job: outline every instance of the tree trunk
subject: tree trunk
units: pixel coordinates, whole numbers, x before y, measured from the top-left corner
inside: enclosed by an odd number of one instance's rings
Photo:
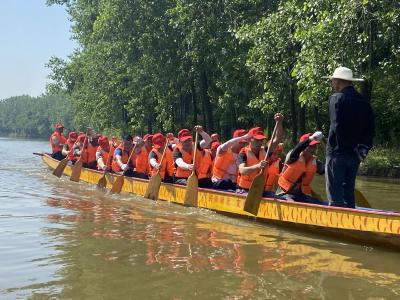
[[[289,90],[289,102],[291,117],[292,136],[292,140],[293,144],[296,144],[297,142],[298,131],[297,122],[296,105],[296,101],[294,84],[291,82],[290,81]]]
[[[206,72],[206,70],[202,70],[201,74],[200,75],[200,90],[203,103],[203,106],[204,110],[203,110],[205,122],[205,128],[206,128],[208,132],[212,133],[214,130],[213,117],[212,113],[212,109],[209,95],[208,94],[208,80]]]
[[[304,106],[299,106],[299,130],[300,134],[302,134],[306,133],[306,107]]]
[[[197,102],[196,91],[195,86],[194,79],[192,76],[191,85],[191,94],[193,109],[193,122],[196,126],[197,124]]]

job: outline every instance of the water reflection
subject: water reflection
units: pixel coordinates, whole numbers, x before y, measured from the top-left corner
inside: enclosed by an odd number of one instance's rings
[[[158,298],[152,292],[159,293],[162,287],[162,298],[169,299],[204,298],[222,298],[233,299],[290,297],[299,298],[343,297],[347,298],[362,296],[365,291],[372,296],[396,297],[400,292],[400,274],[395,269],[391,272],[379,271],[373,266],[377,263],[374,258],[381,250],[373,249],[372,253],[359,246],[342,244],[332,241],[324,241],[242,221],[231,220],[206,211],[194,212],[190,209],[164,203],[153,203],[138,199],[138,203],[115,200],[83,200],[71,198],[60,199],[50,198],[45,201],[49,206],[66,209],[70,213],[50,214],[49,221],[71,225],[66,228],[53,229],[47,234],[64,237],[65,243],[58,247],[64,254],[59,258],[69,262],[62,271],[64,289],[61,294],[62,298],[73,296],[84,280],[88,295],[101,293],[114,298],[117,290],[131,290],[147,298]],[[390,264],[399,255],[386,252],[386,264]],[[371,262],[372,267],[364,267],[365,262]],[[336,284],[344,284],[344,288],[337,289]],[[363,288],[364,292],[358,291],[355,287]]]

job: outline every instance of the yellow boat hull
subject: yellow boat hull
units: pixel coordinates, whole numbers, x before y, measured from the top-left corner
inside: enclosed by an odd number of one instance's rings
[[[266,198],[262,199],[258,213],[256,217],[243,210],[245,197],[238,194],[199,188],[198,197],[198,207],[204,208],[227,214],[244,217],[250,217],[259,221],[271,222],[281,225],[302,229],[311,230],[321,234],[327,233],[331,236],[339,236],[370,244],[400,248],[400,213],[331,207]],[[185,187],[177,185],[161,183],[158,199],[184,205]],[[125,178],[121,191],[143,196],[147,188],[148,180],[133,178]],[[97,184],[103,172],[83,168],[80,179],[88,183]],[[45,163],[52,169],[56,168],[58,161],[45,154],[41,157]],[[111,188],[115,175],[108,175],[107,180],[107,188]],[[71,167],[67,166],[64,171],[64,175],[71,176]]]

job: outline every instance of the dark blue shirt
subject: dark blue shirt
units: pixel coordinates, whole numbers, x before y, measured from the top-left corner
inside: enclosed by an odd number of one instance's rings
[[[357,92],[353,86],[348,86],[339,93],[336,93],[331,96],[329,100],[330,127],[327,146],[327,154],[354,153],[354,148],[359,144],[363,144],[370,148],[372,147],[372,142],[374,135],[375,126],[374,125],[374,116],[370,104],[361,94]]]

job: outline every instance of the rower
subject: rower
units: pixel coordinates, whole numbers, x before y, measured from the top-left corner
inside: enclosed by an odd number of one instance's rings
[[[269,158],[265,161],[266,150],[262,145],[264,140],[267,138],[264,134],[262,128],[256,127],[249,130],[249,132],[252,136],[249,145],[240,151],[237,161],[239,167],[238,186],[238,193],[245,193],[249,190],[254,179],[262,169],[265,173],[265,177],[264,196],[271,196],[271,190],[269,190],[269,186],[277,174],[276,168],[279,173],[279,166],[277,169],[275,164],[270,159],[272,154],[275,150],[276,146],[280,143],[283,137],[283,129],[282,124],[284,116],[278,112],[274,117],[276,122],[276,137],[271,141]]]
[[[315,174],[315,173],[324,174],[324,164],[318,160],[315,155],[316,146],[319,144],[323,137],[323,133],[317,130],[314,134],[308,133],[301,136],[299,144],[287,154],[284,168],[279,178],[278,183],[279,186],[276,192],[276,195],[285,200],[318,204],[325,204],[312,196],[311,183]]]
[[[73,165],[77,159],[78,158],[74,155],[74,151],[73,149],[76,141],[78,137],[78,134],[74,131],[70,131],[72,132],[69,132],[67,141],[64,145],[62,150],[62,154],[64,157],[68,157],[68,163],[69,165]]]
[[[173,152],[173,159],[175,164],[176,170],[175,178],[174,183],[182,185],[186,185],[188,178],[192,172],[193,168],[193,147],[196,147],[197,154],[196,155],[196,173],[199,174],[199,168],[201,163],[201,159],[203,155],[202,151],[208,147],[209,147],[211,141],[211,137],[203,130],[202,126],[199,125],[194,128],[197,133],[204,139],[195,146],[193,143],[193,137],[188,129],[183,129],[179,131],[178,136],[179,140],[179,144],[175,148]],[[209,184],[212,179],[204,179],[199,181],[199,187]]]
[[[61,160],[65,158],[65,157],[62,153],[63,146],[67,143],[67,139],[65,137],[63,133],[64,127],[61,123],[57,123],[55,126],[55,130],[51,136],[50,137],[50,145],[52,150],[52,154],[51,155],[54,159]]]
[[[217,147],[215,157],[213,169],[213,173],[212,180],[214,189],[225,190],[236,190],[236,185],[238,173],[238,168],[236,162],[239,153],[244,146],[245,148],[247,141],[253,136],[250,134],[246,134],[246,130],[242,129],[236,129],[233,134],[233,138],[221,145]]]
[[[157,133],[152,137],[153,147],[149,155],[150,175],[153,176],[159,171],[162,181],[168,183],[173,183],[174,168],[174,164],[173,160],[172,153],[168,146],[165,148],[166,139],[161,133]],[[164,149],[165,151],[164,157],[160,166],[160,164],[162,157]]]
[[[98,140],[100,135],[96,134],[92,128],[88,127],[85,136],[85,134],[78,136],[78,140],[74,147],[74,155],[81,156],[82,165],[84,168],[97,169],[96,153],[98,146]]]
[[[131,135],[126,135],[122,140],[119,146],[115,149],[114,153],[111,167],[113,172],[120,175],[124,172],[126,176],[133,176],[133,170],[135,162],[135,154],[132,155],[130,161],[128,162],[129,157],[133,148],[133,140]]]
[[[144,144],[140,144],[136,147],[135,152],[136,152],[135,159],[135,171],[133,177],[141,178],[144,179],[148,179],[149,177],[150,172],[149,163],[149,154],[152,149],[152,141],[153,135],[149,134],[146,134],[143,138]]]
[[[115,149],[112,142],[110,142],[106,136],[101,136],[98,140],[99,145],[96,152],[97,168],[99,170],[106,171],[110,171],[111,169],[112,160],[112,156],[115,150]]]

